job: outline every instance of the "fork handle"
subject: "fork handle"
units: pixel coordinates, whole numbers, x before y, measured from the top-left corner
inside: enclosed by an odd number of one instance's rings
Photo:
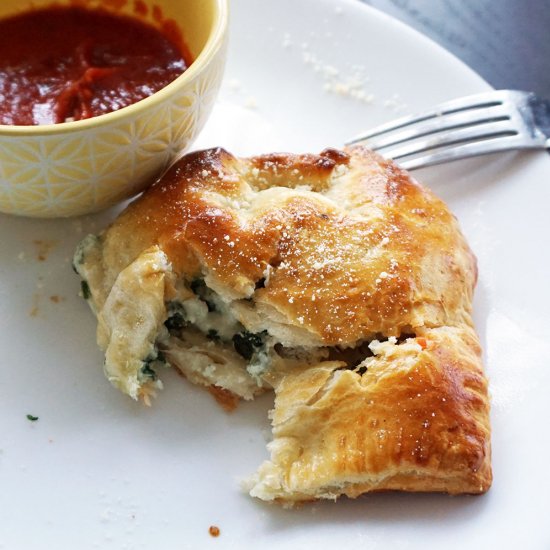
[[[550,150],[550,101],[538,97],[534,94],[531,94],[529,98],[529,105],[531,108],[536,126],[543,132],[546,137],[546,149]]]

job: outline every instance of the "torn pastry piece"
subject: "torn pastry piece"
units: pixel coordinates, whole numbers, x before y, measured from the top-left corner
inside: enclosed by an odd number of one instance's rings
[[[341,495],[355,497],[366,492],[386,490],[415,491],[441,491],[451,493],[483,493],[489,488],[491,481],[487,395],[487,385],[480,366],[480,351],[474,331],[468,327],[444,327],[419,330],[422,335],[399,342],[394,338],[382,343],[374,340],[370,345],[373,354],[352,370],[340,362],[325,362],[318,365],[274,374],[276,397],[273,415],[273,440],[269,445],[271,460],[265,462],[248,482],[249,493],[264,500],[280,500],[288,503],[322,498],[333,499]]]
[[[251,482],[252,495],[288,502],[387,489],[483,492],[490,484],[490,463],[487,392],[470,315],[477,266],[452,214],[441,201],[394,164],[359,146],[341,151],[329,148],[318,155],[274,154],[242,159],[216,148],[183,156],[163,177],[130,205],[102,235],[86,237],[75,255],[75,268],[83,279],[83,290],[98,318],[98,343],[106,353],[105,372],[112,383],[133,398],[148,397],[159,387],[158,369],[163,360],[181,371],[190,381],[209,387],[214,394],[247,399],[272,388],[276,391],[272,456]],[[387,433],[371,423],[376,421],[393,425],[386,444],[405,449],[374,453],[373,441]],[[424,464],[425,450],[409,456],[409,442],[427,436],[438,443]],[[422,395],[414,368],[423,374],[426,396],[403,404],[404,395]],[[437,377],[449,383],[438,406]],[[330,442],[333,465],[321,453]],[[433,411],[438,419],[425,428],[422,424]],[[298,427],[309,424],[307,437]],[[344,423],[341,409],[347,410],[348,424]],[[455,430],[452,439],[443,427]],[[468,442],[473,448],[459,452]]]

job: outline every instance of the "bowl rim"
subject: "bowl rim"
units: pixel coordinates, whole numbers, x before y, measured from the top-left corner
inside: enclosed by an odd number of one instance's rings
[[[188,82],[192,81],[208,63],[223,45],[228,26],[229,14],[229,0],[213,0],[216,11],[214,23],[205,45],[191,64],[184,72],[171,82],[150,96],[117,110],[83,120],[41,125],[8,125],[0,124],[0,136],[18,136],[35,137],[59,135],[76,132],[84,131],[91,128],[103,126],[131,117],[139,111],[154,108]]]

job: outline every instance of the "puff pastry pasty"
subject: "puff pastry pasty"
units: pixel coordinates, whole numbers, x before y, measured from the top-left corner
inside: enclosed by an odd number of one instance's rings
[[[366,149],[358,147],[343,150],[327,149],[318,155],[270,154],[241,160],[220,148],[196,152],[184,157],[98,236],[88,236],[76,251],[74,265],[83,280],[83,292],[98,317],[98,343],[105,352],[105,372],[111,383],[132,397],[146,399],[160,387],[158,368],[168,362],[193,382],[206,386],[227,406],[274,388],[272,456],[247,483],[253,496],[287,503],[383,490],[440,491],[451,493],[483,493],[491,484],[489,410],[486,379],[482,369],[478,339],[472,325],[471,304],[477,275],[475,259],[446,205],[396,166]]]

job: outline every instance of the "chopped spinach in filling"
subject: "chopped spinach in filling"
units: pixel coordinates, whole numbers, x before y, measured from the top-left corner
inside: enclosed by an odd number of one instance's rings
[[[73,256],[72,267],[75,273],[79,274],[79,268],[85,261],[86,257],[91,249],[97,247],[100,243],[100,239],[98,236],[90,234],[85,237],[78,245]]]
[[[168,317],[164,324],[170,333],[176,336],[185,328],[192,325],[202,332],[208,339],[215,341],[230,342],[234,334],[243,330],[242,326],[232,314],[227,304],[213,291],[207,287],[203,279],[194,279],[189,286],[195,296],[180,300],[174,300],[168,303],[167,308]]]
[[[139,381],[142,383],[149,381],[155,382],[158,378],[157,374],[153,367],[154,366],[162,365],[166,365],[166,359],[163,353],[159,350],[156,347],[153,352],[147,356],[143,362],[143,365],[139,372],[138,377]]]
[[[218,296],[208,287],[203,279],[194,279],[190,284],[190,288],[194,294],[196,294],[207,306],[209,312],[217,312],[224,309],[225,307]]]
[[[263,374],[270,364],[272,347],[267,344],[269,337],[267,331],[256,333],[246,331],[242,324],[236,319],[228,305],[213,290],[208,287],[203,279],[194,279],[187,287],[193,292],[194,296],[186,299],[170,301],[167,305],[167,311],[168,317],[164,324],[172,336],[182,336],[182,331],[189,327],[193,327],[203,333],[208,340],[217,344],[232,344],[236,352],[248,362],[247,370],[252,377],[259,378]]]
[[[81,283],[81,293],[83,297],[85,300],[89,300],[91,297],[91,293],[89,285],[86,280],[82,280]]]
[[[267,335],[267,330],[260,333],[252,333],[247,331],[243,331],[234,335],[232,339],[235,350],[243,357],[247,360],[251,360],[255,353],[257,353],[265,348],[265,338]]]
[[[271,360],[267,345],[268,332],[264,331],[257,333],[252,333],[245,330],[234,335],[232,339],[234,348],[240,355],[248,361],[247,370],[252,377],[259,379],[265,373],[271,362]]]
[[[220,339],[220,337],[218,331],[214,329],[209,329],[206,335],[206,337],[210,340],[215,341],[219,341]]]
[[[172,301],[168,303],[167,309],[168,317],[164,324],[169,331],[171,333],[179,331],[188,325],[185,310],[183,306],[180,302]]]

